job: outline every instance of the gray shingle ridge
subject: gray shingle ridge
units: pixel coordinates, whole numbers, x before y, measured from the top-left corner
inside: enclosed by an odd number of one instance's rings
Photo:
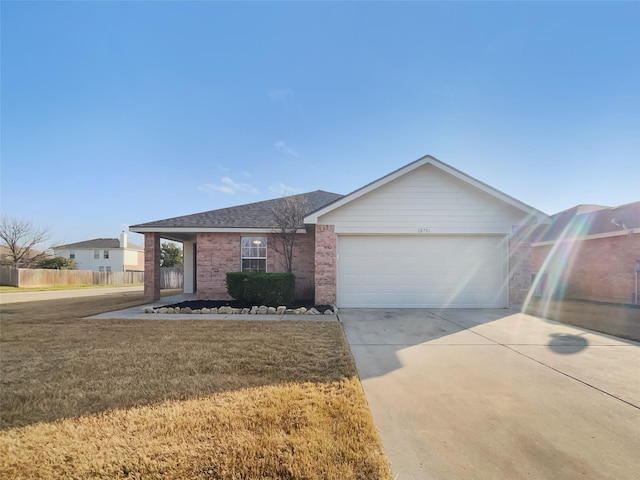
[[[55,246],[52,248],[57,249],[91,248],[100,249],[102,248],[107,249],[115,249],[120,248],[120,240],[117,238],[98,238],[94,239]],[[127,244],[127,249],[139,250],[143,250],[142,246],[129,242]]]
[[[321,190],[299,194],[213,210],[134,225],[130,227],[134,232],[136,228],[267,228],[274,228],[271,220],[273,208],[284,199],[289,198],[301,197],[305,199],[308,210],[307,214],[320,209],[342,197],[342,195]]]

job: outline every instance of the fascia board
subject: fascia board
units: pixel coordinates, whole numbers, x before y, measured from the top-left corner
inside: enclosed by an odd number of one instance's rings
[[[320,217],[384,185],[398,178],[415,169],[428,163],[431,157],[427,156],[413,162],[381,178],[366,185],[343,197],[337,201],[311,214],[304,219],[304,224],[316,224]]]
[[[186,227],[136,227],[128,229],[132,232],[139,233],[190,233],[194,234],[199,233],[252,233],[271,234],[277,232],[277,229],[259,228],[218,228],[204,227],[200,228]],[[305,229],[297,229],[295,233],[307,233]]]
[[[497,189],[486,184],[434,158],[430,163],[455,177],[512,206],[526,213],[531,217],[535,218],[541,223],[549,223],[550,219],[549,215],[506,194]]]
[[[531,245],[533,247],[544,246],[552,245],[556,243],[568,243],[572,242],[606,238],[616,237],[636,234],[640,234],[640,229],[636,228],[637,229],[631,229],[627,231],[621,231],[607,232],[595,234],[580,236],[575,236],[567,238],[553,240],[549,240],[540,242],[532,242]]]

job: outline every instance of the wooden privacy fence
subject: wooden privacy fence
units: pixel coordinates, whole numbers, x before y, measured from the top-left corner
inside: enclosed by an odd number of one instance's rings
[[[182,289],[184,282],[184,272],[182,267],[167,267],[165,268],[161,268],[161,289]]]
[[[1,266],[0,271],[0,285],[19,287],[42,287],[58,285],[117,285],[144,284],[144,272],[102,272],[86,270],[25,269],[16,269],[11,267]],[[184,275],[182,266],[172,268],[161,268],[161,289],[183,289]]]
[[[5,285],[19,287],[42,287],[58,285],[92,285],[139,284],[144,283],[144,272],[99,272],[87,270],[65,270],[43,269],[17,269],[9,267],[0,267],[0,284]]]
[[[117,285],[144,284],[144,272],[102,272],[86,270],[25,269],[16,269],[11,267],[1,266],[0,271],[0,285],[19,287],[42,287],[58,285]],[[183,289],[184,275],[182,266],[172,268],[161,268],[161,289]]]

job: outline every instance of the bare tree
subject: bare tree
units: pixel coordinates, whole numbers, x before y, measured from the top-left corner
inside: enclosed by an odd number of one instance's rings
[[[307,206],[305,197],[299,195],[282,198],[272,210],[272,218],[274,226],[272,237],[274,240],[276,253],[277,252],[283,255],[286,269],[288,273],[292,273],[294,247],[296,236],[296,231],[304,226],[303,221],[307,211]]]
[[[8,250],[6,259],[13,267],[18,268],[29,267],[48,256],[47,249],[43,244],[49,239],[50,235],[48,228],[39,228],[34,226],[30,220],[10,217],[3,214],[0,225],[0,239],[2,243]]]

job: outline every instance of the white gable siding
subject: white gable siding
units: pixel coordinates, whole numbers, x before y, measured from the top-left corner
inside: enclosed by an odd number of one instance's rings
[[[89,270],[98,271],[102,266],[106,271],[106,267],[110,267],[111,271],[120,272],[124,270],[124,251],[120,249],[98,248],[100,249],[75,249],[75,261],[77,270]],[[54,255],[66,258],[70,258],[70,249],[54,249]],[[94,259],[94,250],[98,250],[99,254],[99,259]],[[109,250],[109,258],[105,260],[104,255],[105,250]],[[138,263],[136,259],[132,264]]]
[[[346,233],[455,234],[475,233],[494,234],[509,234],[513,225],[527,222],[526,216],[523,212],[472,186],[432,165],[425,165],[358,198],[320,217],[318,224],[334,224],[338,234]]]

